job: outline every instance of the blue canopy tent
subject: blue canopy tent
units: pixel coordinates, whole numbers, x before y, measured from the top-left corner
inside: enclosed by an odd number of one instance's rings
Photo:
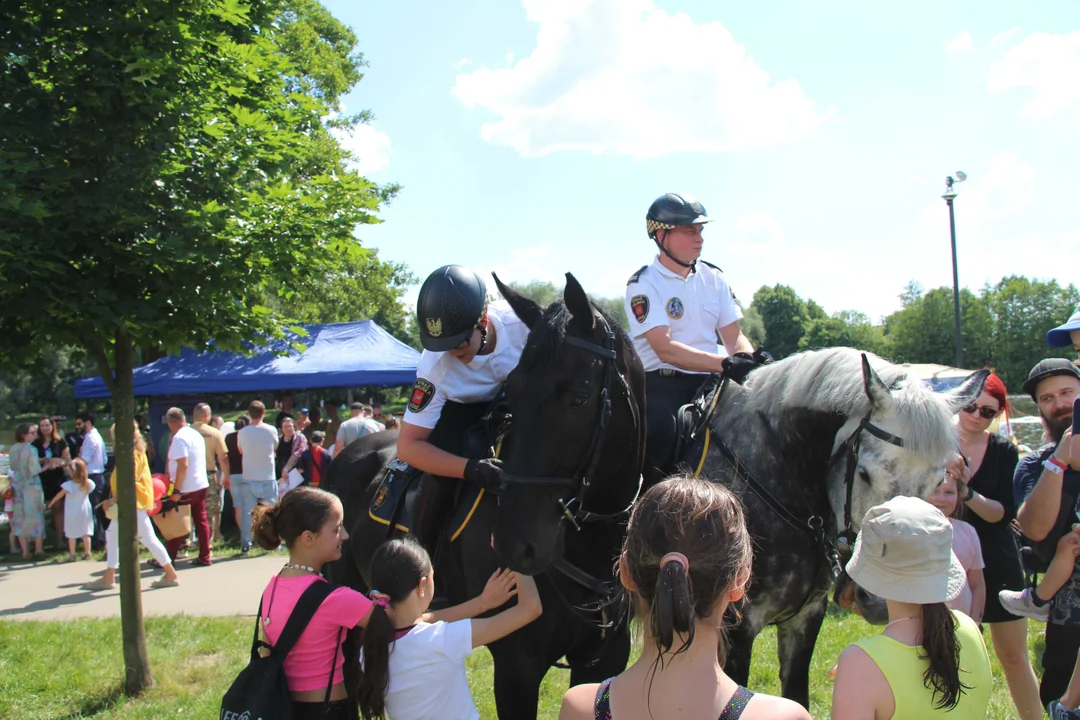
[[[178,355],[165,357],[134,370],[134,396],[188,395],[353,387],[387,387],[408,385],[414,382],[420,353],[390,335],[373,321],[304,326],[307,337],[292,335],[249,357],[226,351],[198,353],[187,348]],[[111,397],[108,388],[100,377],[78,379],[75,384],[76,399],[94,399]],[[288,346],[295,341],[308,346],[302,354]]]
[[[291,335],[248,357],[227,351],[199,353],[187,348],[178,355],[165,357],[134,370],[134,396],[150,396],[149,419],[151,436],[156,446],[169,433],[163,417],[170,406],[179,406],[190,414],[197,395],[200,401],[213,394],[366,387],[388,387],[409,385],[414,382],[420,353],[396,339],[372,321],[303,326],[308,336]],[[76,399],[110,398],[110,392],[101,377],[78,379],[75,384]],[[307,346],[302,353],[290,346],[293,341]],[[155,471],[162,470],[162,457],[157,457]]]

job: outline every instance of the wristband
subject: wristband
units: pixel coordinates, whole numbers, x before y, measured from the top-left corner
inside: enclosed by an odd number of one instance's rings
[[[965,503],[970,502],[973,498],[975,493],[974,488],[970,485],[968,485],[967,492],[966,496],[964,500]]]
[[[1061,464],[1051,457],[1043,462],[1043,467],[1051,473],[1060,475],[1064,473],[1065,467]]]
[[[1067,465],[1059,460],[1054,456],[1050,455],[1046,461],[1051,463],[1060,469],[1060,472],[1063,472],[1068,469]]]

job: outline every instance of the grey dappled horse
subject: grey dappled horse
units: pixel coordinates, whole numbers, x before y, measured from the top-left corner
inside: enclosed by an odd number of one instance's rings
[[[809,706],[809,666],[834,577],[836,544],[850,547],[866,510],[898,494],[925,498],[943,476],[945,463],[956,442],[951,417],[980,394],[987,372],[979,371],[950,393],[936,394],[900,367],[847,347],[802,353],[754,370],[742,386],[726,382],[707,430],[699,431],[682,459],[685,469],[732,488],[742,499],[754,547],[753,572],[740,623],[731,632],[726,670],[739,684],[748,682],[753,641],[766,625],[777,624],[782,695]]]

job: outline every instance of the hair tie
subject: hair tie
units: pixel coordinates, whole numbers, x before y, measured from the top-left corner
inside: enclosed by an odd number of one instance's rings
[[[687,575],[689,571],[689,561],[684,554],[677,552],[670,552],[663,556],[660,562],[661,569],[670,562],[677,562],[682,568]]]
[[[374,605],[384,608],[388,608],[390,604],[390,596],[386,594],[382,593],[377,590],[373,590],[369,593],[369,597]]]

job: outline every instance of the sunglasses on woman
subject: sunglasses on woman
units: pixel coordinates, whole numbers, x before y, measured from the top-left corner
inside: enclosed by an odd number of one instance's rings
[[[978,413],[981,418],[988,420],[994,419],[998,413],[997,409],[987,406],[978,406],[973,404],[963,408],[963,412],[970,414]]]

